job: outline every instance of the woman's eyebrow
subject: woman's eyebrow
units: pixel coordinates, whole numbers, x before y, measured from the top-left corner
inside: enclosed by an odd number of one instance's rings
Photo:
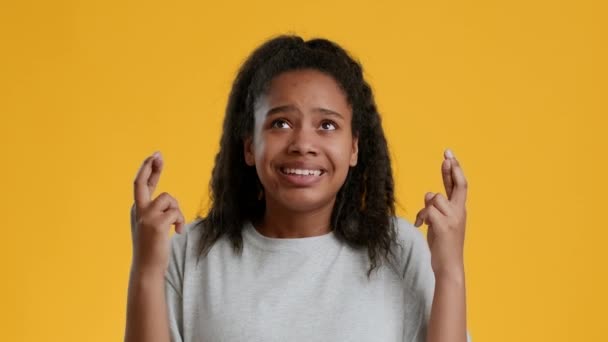
[[[266,116],[268,117],[276,114],[282,112],[300,112],[299,109],[292,105],[284,105],[282,106],[278,106],[271,109],[267,112]],[[333,116],[336,116],[342,119],[344,119],[343,115],[335,111],[325,108],[319,107],[315,107],[312,111],[318,112],[322,114]]]

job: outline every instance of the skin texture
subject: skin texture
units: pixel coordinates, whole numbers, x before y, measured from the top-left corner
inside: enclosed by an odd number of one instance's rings
[[[317,70],[307,69],[282,73],[273,79],[266,95],[261,96],[256,102],[254,135],[244,142],[245,159],[248,165],[255,166],[266,196],[266,210],[263,220],[254,224],[261,234],[271,237],[291,238],[321,235],[330,232],[329,222],[336,195],[346,178],[349,167],[355,166],[357,162],[358,141],[352,134],[351,127],[352,111],[343,92],[333,78]],[[281,167],[297,167],[301,163],[300,168],[311,169],[322,169],[323,173],[315,184],[303,186],[295,185],[287,181],[281,171]]]
[[[468,184],[459,162],[450,150],[446,150],[441,168],[443,181],[447,197],[439,193],[428,192],[424,195],[425,207],[418,212],[415,224],[418,228],[425,222],[428,226],[427,238],[431,254],[431,260],[436,282],[427,339],[428,342],[441,342],[445,341],[466,342],[466,298],[463,250],[465,237],[466,215],[466,201]]]
[[[169,330],[164,288],[164,274],[168,264],[169,246],[168,242],[169,238],[168,233],[173,224],[177,233],[182,233],[185,220],[176,199],[169,194],[164,192],[152,200],[152,196],[159,181],[164,162],[160,153],[156,152],[144,160],[134,180],[134,203],[131,209],[131,230],[133,249],[133,257],[129,281],[126,324],[124,340],[129,342],[142,341],[152,342],[159,341],[169,341]]]

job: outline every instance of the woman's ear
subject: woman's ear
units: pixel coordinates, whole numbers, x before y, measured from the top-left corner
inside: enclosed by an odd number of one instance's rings
[[[353,137],[353,141],[352,145],[350,161],[350,166],[356,166],[358,159],[358,136],[354,136],[356,137]]]
[[[253,140],[251,136],[247,136],[243,141],[244,145],[244,156],[246,164],[250,166],[254,166],[255,164],[255,160],[253,148],[252,141]]]

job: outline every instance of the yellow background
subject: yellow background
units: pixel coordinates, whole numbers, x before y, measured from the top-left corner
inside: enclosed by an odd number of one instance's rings
[[[2,229],[1,339],[8,341],[118,341],[123,339],[131,249],[129,221],[133,179],[143,159],[157,149],[164,153],[165,167],[157,193],[167,191],[176,197],[189,221],[207,200],[207,185],[219,138],[229,87],[240,63],[257,45],[277,33],[296,33],[308,38],[322,36],[339,42],[361,61],[374,90],[393,157],[401,215],[413,222],[426,191],[444,191],[440,172],[443,150],[449,146],[460,160],[469,183],[466,259],[468,322],[473,341],[605,341],[608,238],[606,219],[607,79],[606,7],[599,1],[326,1],[265,1],[261,2],[207,1],[4,1],[0,6],[0,166]]]

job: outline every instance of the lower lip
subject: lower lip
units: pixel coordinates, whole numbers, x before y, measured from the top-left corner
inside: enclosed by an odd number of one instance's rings
[[[287,174],[283,173],[281,170],[277,170],[281,177],[289,183],[295,186],[305,187],[313,185],[319,182],[325,174],[325,172],[318,176],[313,175],[309,175],[303,176],[305,175]]]

